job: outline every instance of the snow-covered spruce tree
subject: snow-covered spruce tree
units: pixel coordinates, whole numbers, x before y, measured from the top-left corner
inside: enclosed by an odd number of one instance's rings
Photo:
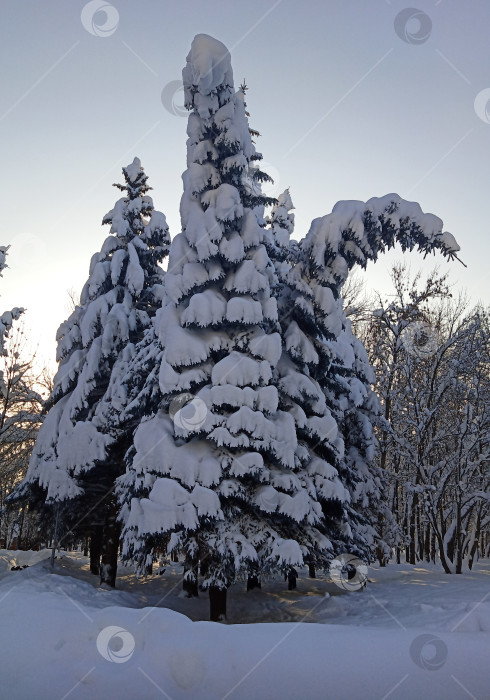
[[[288,188],[279,195],[276,202],[272,208],[270,216],[266,220],[267,226],[264,243],[270,258],[273,262],[280,287],[284,286],[287,282],[287,274],[291,266],[293,243],[290,237],[294,231],[294,215],[291,210],[295,208]]]
[[[126,431],[134,430],[144,417],[148,418],[156,413],[162,400],[159,381],[159,371],[163,354],[163,341],[156,332],[155,324],[151,324],[144,336],[128,359],[119,363],[119,373],[113,372],[113,391],[108,392],[107,396],[113,403],[118,420]],[[258,216],[259,223],[265,227],[266,222],[262,217],[264,206],[274,204],[277,200],[262,195],[261,190],[261,183],[271,181],[271,177],[260,169],[261,154],[255,150],[250,157],[250,166],[248,170],[248,177],[243,178],[249,200]],[[243,100],[246,117],[250,116],[246,110],[245,93],[248,87],[243,83],[236,94],[237,99]],[[249,128],[252,144],[260,135],[258,131]],[[120,397],[121,391],[124,398],[122,402]]]
[[[248,168],[242,173],[242,182],[247,198],[247,203],[255,211],[260,226],[265,227],[267,221],[263,218],[264,212],[264,207],[278,204],[277,200],[264,194],[262,187],[264,183],[273,183],[272,179],[267,173],[262,170],[260,162],[263,158],[262,154],[254,148],[253,152],[249,157]],[[251,142],[255,147],[256,141],[260,136],[260,132],[250,126],[248,123],[249,114],[245,97],[248,88],[244,80],[236,94],[236,99],[242,101]]]
[[[294,420],[298,443],[295,456],[298,468],[298,476],[310,492],[315,492],[322,507],[323,516],[319,526],[329,545],[317,550],[311,549],[305,560],[309,567],[311,576],[315,576],[315,566],[325,568],[338,551],[345,549],[345,503],[350,496],[338,478],[339,461],[343,453],[343,445],[338,433],[337,425],[318,380],[313,375],[311,370],[318,365],[327,373],[331,359],[331,352],[321,340],[321,334],[308,323],[308,316],[301,312],[301,308],[310,309],[309,287],[292,273],[298,260],[299,249],[297,243],[290,239],[294,226],[293,206],[289,190],[285,190],[280,196],[268,219],[268,227],[266,231],[266,246],[274,264],[277,280],[275,292],[278,302],[279,318],[283,340],[283,351],[274,376],[278,390],[280,408],[291,413]],[[301,331],[302,325],[309,338]]]
[[[145,569],[157,550],[179,548],[190,563],[199,559],[206,573],[202,584],[209,589],[212,620],[226,613],[226,589],[239,573],[268,569],[283,570],[302,563],[304,555],[327,544],[316,526],[322,513],[316,498],[297,477],[295,425],[291,414],[278,409],[278,394],[271,377],[282,352],[277,322],[277,305],[269,290],[274,271],[264,245],[264,234],[254,210],[262,201],[248,188],[255,149],[251,141],[243,100],[235,95],[229,53],[223,44],[203,34],[194,38],[183,74],[186,100],[190,113],[188,125],[188,155],[181,209],[183,231],[172,242],[165,286],[167,299],[156,317],[156,327],[164,348],[160,370],[161,410],[137,428],[126,475],[119,480],[124,526],[123,556]],[[193,401],[174,413],[184,392],[195,394]]]
[[[283,340],[283,348],[281,358],[273,374],[273,381],[278,390],[280,409],[290,412],[295,422],[298,443],[295,456],[299,477],[310,492],[315,492],[324,509],[324,516],[319,526],[328,538],[322,544],[329,543],[318,550],[311,549],[304,562],[309,564],[310,576],[315,576],[315,566],[328,564],[336,550],[344,548],[332,544],[331,539],[338,540],[340,533],[341,504],[348,496],[337,478],[336,462],[342,445],[337,438],[337,430],[331,419],[331,414],[325,403],[320,387],[311,383],[307,359],[291,340],[294,333],[290,320],[292,294],[289,276],[292,265],[298,261],[299,253],[298,243],[291,238],[294,228],[294,208],[288,188],[275,201],[270,214],[261,225],[267,226],[264,232],[264,244],[274,267],[275,276],[271,282],[271,290],[278,303],[278,314]],[[264,173],[254,168],[254,189],[259,194],[264,182],[271,180]],[[248,588],[260,585],[260,576],[249,577]],[[260,222],[264,208],[255,207]],[[257,132],[249,129],[253,138],[261,135]],[[295,588],[295,575],[288,578]],[[320,436],[319,428],[327,428],[326,432]],[[245,95],[246,85],[240,88]],[[263,156],[257,155],[254,160],[260,160]]]
[[[92,536],[92,571],[97,571],[103,543],[101,575],[104,583],[114,586],[119,534],[116,520],[117,506],[112,493],[115,478],[124,470],[123,456],[130,442],[130,436],[118,427],[113,415],[115,404],[103,399],[111,384],[112,371],[119,375],[118,362],[127,362],[161,301],[162,270],[158,265],[167,253],[169,241],[168,228],[163,214],[154,210],[147,180],[139,159],[135,158],[131,164],[123,169],[124,184],[116,186],[125,194],[102,220],[112,228],[100,251],[92,257],[89,277],[82,291],[80,304],[60,327],[57,335],[59,368],[54,380],[54,388],[48,403],[48,413],[38,436],[26,477],[20,488],[20,493],[28,493],[33,506],[47,506],[47,511],[63,517],[63,528]]]
[[[278,302],[278,315],[283,341],[282,355],[273,375],[273,381],[278,390],[280,409],[291,413],[295,423],[298,445],[294,453],[299,477],[309,492],[316,493],[324,511],[322,521],[318,526],[327,537],[319,550],[311,548],[304,562],[308,563],[311,577],[315,575],[315,566],[325,566],[341,547],[333,545],[331,540],[342,538],[340,522],[343,502],[348,496],[337,477],[335,465],[342,450],[342,444],[337,438],[337,430],[319,385],[310,379],[308,349],[295,344],[296,324],[291,322],[291,314],[294,292],[289,286],[295,282],[290,277],[291,268],[298,260],[299,250],[297,242],[291,238],[294,228],[294,207],[288,188],[279,196],[265,222],[267,226],[264,232],[264,244],[274,267],[275,277],[271,283],[272,292]],[[256,188],[260,189],[265,179],[261,175],[256,182]]]
[[[313,221],[308,234],[300,243],[296,262],[288,274],[288,288],[290,293],[288,327],[285,331],[286,348],[309,358],[308,375],[321,386],[329,409],[342,429],[334,444],[337,449],[335,467],[340,473],[341,482],[348,495],[343,502],[343,512],[334,509],[335,519],[328,523],[330,528],[338,526],[337,548],[348,546],[349,551],[371,561],[374,557],[375,545],[384,547],[379,531],[374,538],[378,513],[372,513],[370,504],[374,504],[382,486],[384,477],[371,466],[374,445],[373,426],[378,412],[370,385],[373,379],[361,346],[352,335],[349,324],[342,307],[341,290],[350,270],[357,264],[364,268],[369,260],[376,260],[379,253],[400,243],[403,250],[411,250],[416,247],[425,254],[438,249],[449,259],[455,258],[459,247],[451,234],[442,232],[442,221],[433,215],[423,213],[418,204],[407,202],[395,194],[363,202],[339,202],[330,214]],[[326,519],[332,506],[324,503]]]
[[[339,428],[344,441],[344,454],[340,467],[341,477],[350,495],[345,509],[351,535],[350,549],[368,561],[377,558],[382,566],[390,559],[392,549],[399,541],[399,530],[389,506],[389,491],[390,485],[387,472],[379,467],[375,461],[379,446],[375,429],[387,429],[379,399],[373,388],[376,383],[376,374],[371,366],[363,343],[352,333],[350,320],[343,317],[343,329],[338,339],[328,344],[336,351],[330,371],[335,377],[334,384],[329,378],[323,383],[327,394],[337,399]]]
[[[121,353],[113,369],[110,384],[104,397],[104,404],[98,413],[105,416],[104,424],[109,427],[110,431],[125,437],[120,442],[122,459],[126,460],[134,449],[132,443],[132,437],[139,423],[156,413],[162,399],[159,382],[159,371],[163,353],[163,346],[157,333],[153,321],[145,331],[142,339],[134,346],[130,345]],[[153,564],[149,563],[144,573],[151,573]],[[120,532],[120,523],[117,528]]]

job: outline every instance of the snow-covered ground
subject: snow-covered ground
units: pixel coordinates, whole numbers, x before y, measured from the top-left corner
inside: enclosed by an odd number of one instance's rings
[[[276,698],[392,700],[457,700],[490,698],[490,561],[477,562],[474,571],[460,576],[447,576],[436,566],[391,565],[385,569],[369,568],[369,584],[363,591],[346,593],[322,575],[313,581],[301,570],[297,590],[289,592],[283,580],[265,582],[262,591],[245,592],[243,583],[233,586],[228,595],[229,624],[207,623],[208,597],[202,593],[199,599],[185,599],[181,592],[182,565],[173,563],[163,575],[136,581],[130,569],[122,569],[116,591],[101,590],[88,570],[88,560],[79,553],[61,553],[53,574],[49,567],[49,552],[0,552],[0,697],[12,700],[142,699],[151,698],[247,699]],[[29,568],[11,572],[11,566],[29,564]]]

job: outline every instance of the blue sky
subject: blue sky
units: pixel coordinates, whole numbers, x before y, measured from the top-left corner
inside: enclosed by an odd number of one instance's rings
[[[87,276],[91,254],[98,251],[108,231],[100,222],[119,195],[111,183],[121,181],[121,167],[139,155],[151,182],[155,206],[166,214],[173,235],[179,232],[179,205],[185,161],[186,119],[179,114],[179,94],[165,86],[179,80],[194,34],[207,32],[225,43],[231,51],[236,84],[246,78],[251,124],[262,133],[258,146],[270,173],[277,178],[275,193],[289,186],[296,209],[296,238],[305,235],[313,218],[329,213],[338,199],[366,199],[393,191],[441,217],[462,246],[461,257],[468,266],[440,264],[442,270],[450,269],[456,288],[465,288],[473,301],[488,301],[490,126],[490,4],[485,0],[415,0],[415,9],[398,0],[279,0],[267,2],[121,0],[90,2],[74,0],[2,0],[0,7],[0,47],[2,63],[0,117],[3,164],[0,175],[3,209],[2,245],[11,244],[9,264],[0,285],[2,310],[15,305],[28,308],[25,320],[33,345],[39,344],[40,361],[54,362],[56,328],[67,317],[67,288],[80,290]],[[403,256],[399,250],[382,258],[365,273],[369,288],[386,290],[389,265]],[[415,270],[423,263],[416,254],[406,256]],[[428,270],[438,260],[432,257],[423,267]]]

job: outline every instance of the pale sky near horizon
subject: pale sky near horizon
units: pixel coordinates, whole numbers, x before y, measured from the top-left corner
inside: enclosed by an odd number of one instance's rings
[[[329,213],[337,200],[368,198],[393,192],[420,203],[423,210],[437,214],[458,240],[466,267],[434,258],[423,264],[426,271],[439,261],[441,270],[450,270],[455,289],[466,289],[472,301],[488,303],[490,116],[490,3],[486,0],[413,0],[417,8],[399,0],[269,0],[188,2],[77,0],[0,0],[1,65],[0,118],[3,163],[0,178],[4,214],[0,245],[11,245],[7,268],[0,283],[0,309],[26,306],[25,323],[33,346],[39,345],[39,359],[54,366],[56,328],[67,317],[69,287],[79,292],[87,277],[90,258],[100,248],[109,230],[100,221],[119,196],[112,183],[122,181],[121,168],[138,155],[148,175],[156,208],[165,213],[173,236],[180,231],[179,207],[185,163],[186,121],[179,108],[180,92],[174,94],[194,34],[208,33],[225,43],[231,52],[236,85],[246,78],[251,125],[262,133],[257,146],[263,154],[265,167],[276,180],[272,195],[289,186],[296,209],[296,238],[304,237],[313,218]],[[370,266],[365,276],[370,289],[387,290],[387,269],[403,256],[399,249]],[[423,265],[416,253],[406,256],[414,270]]]

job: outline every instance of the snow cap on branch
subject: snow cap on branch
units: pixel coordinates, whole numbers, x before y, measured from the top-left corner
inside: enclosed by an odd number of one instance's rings
[[[418,203],[406,201],[396,194],[389,194],[379,198],[372,198],[366,202],[358,201],[341,201],[336,204],[330,214],[313,220],[309,232],[300,244],[303,251],[317,268],[325,268],[328,277],[323,280],[336,285],[342,285],[347,277],[349,271],[356,263],[365,268],[368,260],[376,260],[379,253],[394,246],[396,241],[400,244],[403,251],[417,249],[425,254],[439,249],[445,257],[453,259],[460,248],[452,234],[442,231],[443,223],[441,219],[431,213],[424,213]]]

